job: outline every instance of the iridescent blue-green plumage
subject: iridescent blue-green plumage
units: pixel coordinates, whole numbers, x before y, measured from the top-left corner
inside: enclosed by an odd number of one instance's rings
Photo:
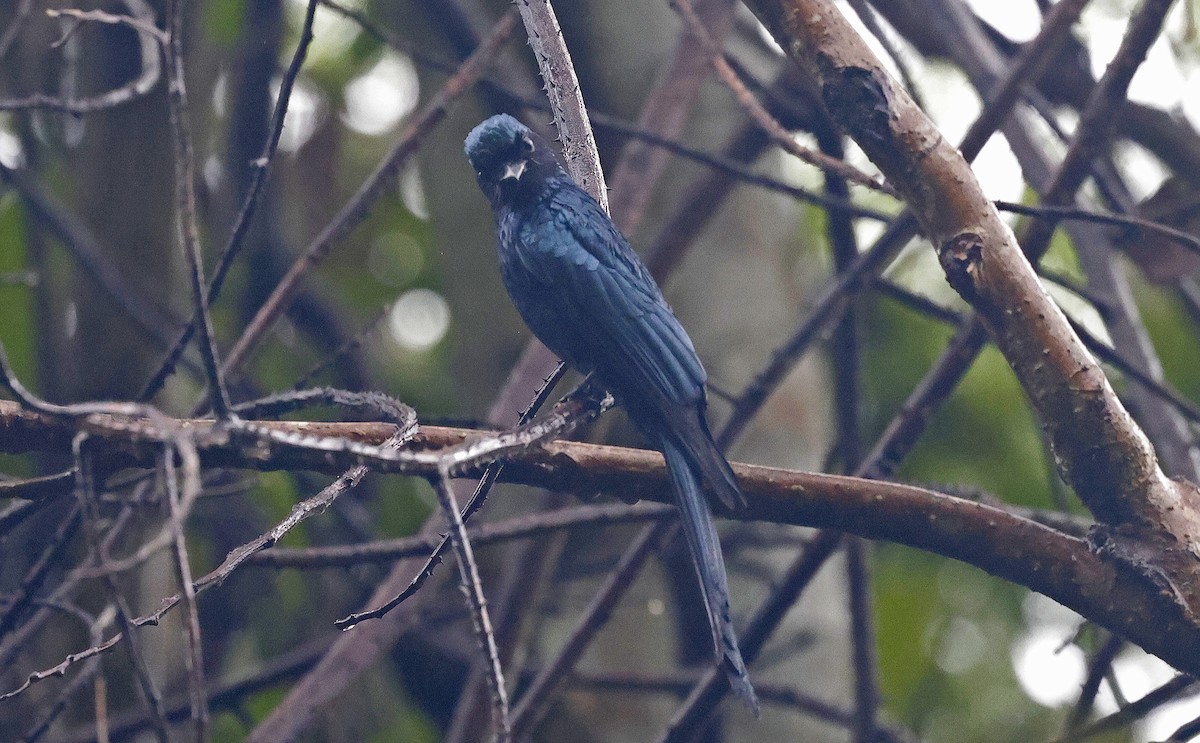
[[[580,371],[593,372],[628,412],[633,421],[663,453],[673,482],[684,531],[697,569],[716,648],[736,692],[757,712],[757,704],[731,624],[727,580],[712,513],[703,488],[705,483],[727,509],[738,510],[746,503],[727,461],[714,444],[705,419],[705,372],[690,340],[647,269],[599,205],[562,170],[546,143],[514,118],[502,114],[485,120],[469,134],[464,147],[481,187],[496,214],[500,268],[505,287],[531,330],[547,347]]]

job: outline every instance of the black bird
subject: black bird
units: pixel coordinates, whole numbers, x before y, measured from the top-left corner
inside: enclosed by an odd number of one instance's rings
[[[559,165],[546,141],[511,116],[500,114],[483,121],[467,136],[464,149],[497,219],[499,265],[507,291],[530,329],[548,348],[581,372],[593,372],[627,411],[633,421],[665,455],[684,529],[701,584],[716,652],[735,690],[757,714],[758,707],[731,621],[727,581],[720,545],[704,485],[732,512],[747,505],[728,462],[715,445],[706,421],[705,372],[691,341],[664,298],[649,271],[596,201],[576,184]]]

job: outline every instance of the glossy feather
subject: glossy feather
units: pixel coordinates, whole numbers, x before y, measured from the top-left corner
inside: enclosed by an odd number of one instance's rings
[[[525,322],[545,345],[580,371],[592,371],[626,409],[634,423],[664,452],[685,534],[695,564],[713,634],[714,650],[736,691],[757,714],[758,708],[731,622],[727,581],[720,545],[704,485],[731,511],[744,507],[745,501],[730,467],[714,443],[705,420],[705,372],[690,339],[665,300],[649,271],[599,205],[558,166],[548,146],[514,118],[499,114],[478,125],[466,139],[466,153],[496,214],[499,261],[503,282]]]

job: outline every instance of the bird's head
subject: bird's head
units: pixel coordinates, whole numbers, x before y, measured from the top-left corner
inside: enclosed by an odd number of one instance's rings
[[[473,129],[466,138],[464,148],[482,190],[496,203],[505,197],[537,189],[545,179],[561,170],[544,140],[526,126],[507,114],[500,114],[488,118]]]

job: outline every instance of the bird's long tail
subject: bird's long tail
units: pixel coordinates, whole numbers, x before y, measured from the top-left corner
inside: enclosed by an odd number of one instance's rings
[[[734,692],[744,700],[757,716],[759,712],[757,697],[750,682],[732,623],[727,579],[719,540],[711,510],[702,488],[702,479],[699,466],[693,463],[684,448],[669,437],[663,437],[663,451],[675,490],[683,528],[698,575],[717,655],[721,660]],[[714,445],[713,452],[720,457]]]

